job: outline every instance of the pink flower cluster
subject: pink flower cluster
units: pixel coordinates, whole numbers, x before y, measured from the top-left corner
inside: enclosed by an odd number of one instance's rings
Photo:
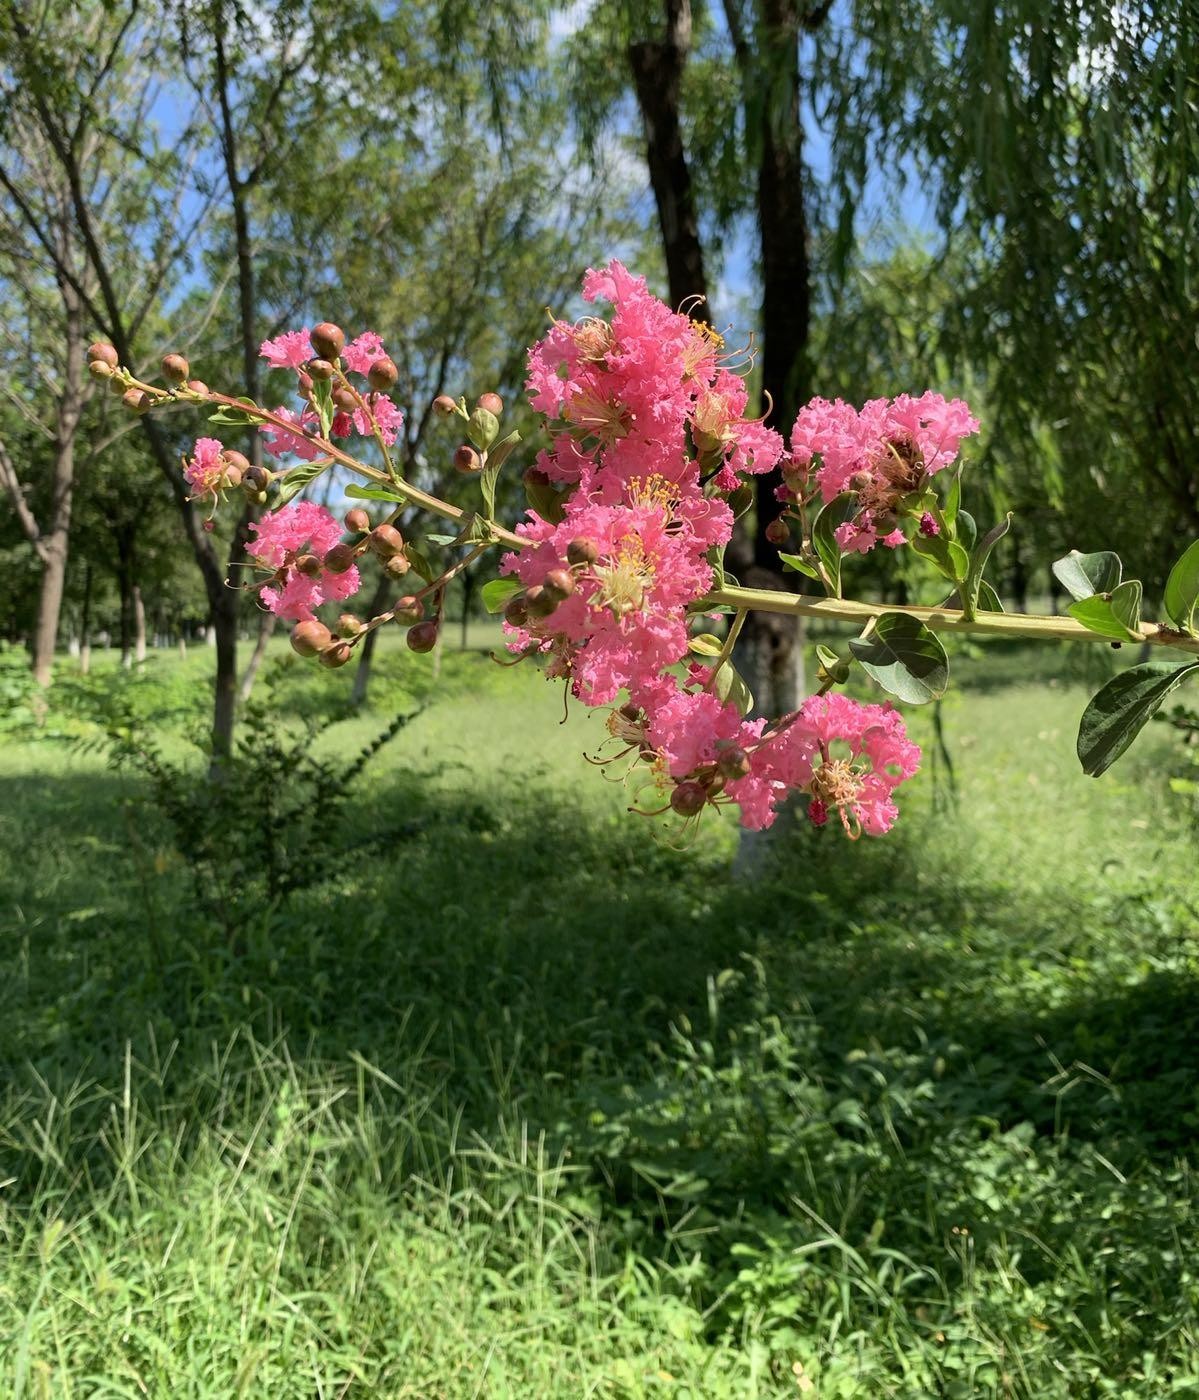
[[[287,425],[262,424],[265,451],[276,457],[290,454],[311,461],[321,455],[321,449],[311,440],[320,430],[320,416],[311,401],[305,367],[315,356],[308,328],[286,332],[262,343],[259,355],[273,367],[299,371],[301,387],[307,401],[299,413],[282,406],[273,411]],[[345,438],[355,433],[366,438],[374,437],[376,428],[381,439],[390,447],[395,442],[403,422],[402,412],[388,395],[368,389],[357,393],[358,403],[341,408],[333,415],[330,430],[332,437]],[[341,369],[365,377],[374,364],[386,355],[383,340],[376,332],[366,331],[345,346],[340,355]]]
[[[560,322],[530,351],[528,387],[532,404],[552,420],[553,443],[535,462],[541,480],[562,486],[552,522],[533,510],[519,530],[531,546],[506,556],[502,567],[523,585],[504,611],[512,651],[545,655],[548,675],[568,678],[575,696],[595,707],[629,695],[608,724],[637,762],[647,762],[671,806],[686,817],[719,802],[736,801],[746,827],[768,827],[788,793],[807,793],[812,818],[822,824],[834,810],[850,834],[884,832],[896,818],[891,792],[918,764],[919,750],[907,740],[901,717],[888,706],[864,705],[837,694],[815,698],[773,724],[743,718],[737,707],[713,694],[711,671],[692,664],[682,680],[673,670],[687,659],[689,641],[688,612],[712,587],[708,551],[729,541],[734,520],[726,499],[746,473],[769,471],[783,459],[782,439],[758,420],[746,418],[745,380],[720,363],[720,337],[664,305],[618,262],[585,277],[584,297],[612,303],[611,317]],[[893,419],[941,467],[947,441],[932,445],[942,426],[927,395],[922,401],[895,401]],[[858,417],[848,410],[857,445],[855,462],[865,460]],[[832,440],[812,425],[820,443]]]
[[[249,525],[256,537],[247,547],[248,554],[273,574],[261,587],[260,595],[269,610],[284,618],[302,621],[313,618],[315,609],[325,602],[344,599],[357,592],[361,581],[350,551],[340,548],[342,528],[328,511],[312,502],[302,501],[267,514]]]
[[[195,443],[192,457],[185,462],[183,472],[185,479],[192,490],[193,499],[209,495],[216,496],[225,483],[226,465],[222,457],[224,446],[219,440],[212,438],[200,438]]]
[[[963,400],[950,400],[930,391],[920,395],[868,401],[859,411],[841,400],[812,399],[799,413],[791,437],[791,468],[808,482],[814,482],[826,504],[847,491],[856,497],[853,518],[837,528],[836,539],[843,552],[867,552],[878,541],[893,548],[906,541],[897,521],[908,502],[919,496],[931,476],[954,463],[962,439],[977,432],[980,425]],[[923,533],[937,533],[925,523]]]

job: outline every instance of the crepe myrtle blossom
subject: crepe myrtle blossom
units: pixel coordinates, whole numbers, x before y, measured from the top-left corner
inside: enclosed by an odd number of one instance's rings
[[[341,526],[327,510],[310,502],[302,501],[270,513],[249,525],[256,537],[247,545],[247,553],[261,566],[271,571],[271,576],[260,586],[260,597],[269,610],[284,618],[300,621],[311,619],[322,602],[345,599],[359,591],[360,577],[350,552],[341,547]]]
[[[249,464],[241,453],[229,453],[218,439],[205,437],[196,440],[191,457],[184,461],[183,475],[191,490],[192,500],[211,495],[215,499],[222,490],[237,486],[241,481],[243,467]]]
[[[846,492],[854,496],[854,516],[836,530],[837,544],[843,552],[867,552],[880,541],[892,549],[906,540],[896,521],[910,503],[917,501],[933,475],[955,462],[962,439],[979,431],[979,423],[962,400],[948,400],[930,391],[920,395],[868,401],[859,411],[841,400],[812,399],[798,414],[791,436],[791,471],[812,483],[826,504]],[[936,533],[919,512],[921,534]]]

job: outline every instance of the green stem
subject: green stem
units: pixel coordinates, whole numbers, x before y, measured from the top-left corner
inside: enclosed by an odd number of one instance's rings
[[[708,680],[705,686],[705,690],[711,690],[720,670],[729,658],[748,615],[747,611],[739,610],[736,614],[719,653],[714,663]]]
[[[809,597],[775,591],[729,586],[712,591],[697,607],[699,611],[713,605],[863,624],[886,613],[898,613],[915,618],[933,630],[1017,638],[1080,641],[1112,645],[1111,639],[1091,631],[1072,619],[1046,615],[981,612],[968,619],[960,610],[911,606],[901,607],[842,599]],[[1145,623],[1138,629],[1140,642],[1199,655],[1199,638]]]

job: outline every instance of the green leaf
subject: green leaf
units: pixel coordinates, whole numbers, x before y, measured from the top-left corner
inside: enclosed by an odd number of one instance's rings
[[[1077,751],[1084,773],[1097,777],[1107,770],[1125,751],[1168,694],[1186,677],[1199,669],[1199,660],[1177,666],[1167,662],[1151,662],[1136,666],[1115,676],[1092,698],[1081,718],[1077,742]]]
[[[727,502],[735,520],[739,519],[753,506],[755,497],[754,488],[747,483],[742,483],[730,495]]]
[[[332,380],[320,380],[313,378],[312,385],[313,402],[319,416],[321,427],[321,435],[328,439],[334,414],[334,406],[332,398]]]
[[[745,681],[731,661],[726,660],[716,674],[713,683],[713,691],[722,702],[733,701],[742,717],[748,715],[753,709],[753,697]]]
[[[701,633],[690,637],[688,644],[688,650],[696,654],[715,657],[720,654],[723,644],[720,638],[711,633]]]
[[[309,484],[327,470],[329,463],[304,463],[290,468],[279,482],[277,505],[284,505],[296,496]]]
[[[457,534],[452,539],[451,543],[458,545],[476,544],[493,538],[489,522],[472,511],[468,511],[460,519],[460,528]]]
[[[962,464],[959,463],[950,483],[942,510],[943,516],[948,526],[952,529],[961,506],[961,494]]]
[[[473,445],[481,451],[486,450],[495,440],[498,433],[499,423],[495,415],[488,410],[477,407],[471,414],[467,426],[467,436]]]
[[[983,574],[991,552],[996,544],[1010,529],[1012,517],[1010,511],[1001,522],[996,524],[978,544],[972,554],[965,580],[964,589],[965,610],[972,617],[977,608],[980,589],[983,579]]]
[[[1194,614],[1199,597],[1199,540],[1187,548],[1172,568],[1165,587],[1164,604],[1166,615],[1176,627],[1187,633],[1194,634]]]
[[[1067,610],[1069,615],[1093,632],[1117,641],[1140,640],[1139,623],[1142,592],[1140,580],[1126,580],[1107,596],[1096,595],[1072,603]]]
[[[823,644],[817,644],[815,649],[819,662],[827,668],[836,665],[840,659],[835,651]]]
[[[521,436],[519,432],[513,431],[494,445],[488,453],[488,465],[494,465],[498,469],[503,464],[514,449],[521,442]]]
[[[913,535],[909,542],[914,552],[927,559],[948,579],[956,584],[965,578],[969,570],[969,556],[964,548],[956,542],[947,540],[943,535],[928,537],[917,534]]]
[[[1068,555],[1052,563],[1053,574],[1074,599],[1080,601],[1098,594],[1112,593],[1119,585],[1122,577],[1122,568],[1118,555],[1110,551],[1102,551],[1090,554],[1083,554],[1072,550]]]
[[[821,562],[825,585],[831,597],[841,597],[841,550],[835,539],[835,530],[844,520],[846,506],[854,498],[852,493],[845,493],[824,507],[817,516],[813,524],[811,538],[812,546]]]
[[[489,614],[497,614],[502,612],[508,600],[521,590],[523,586],[518,577],[508,576],[490,580],[482,586],[480,593],[484,606]]]
[[[525,482],[526,495],[530,508],[550,524],[560,523],[566,514],[562,495],[549,483]]]
[[[785,568],[798,572],[816,580],[821,578],[820,570],[796,554],[780,553],[779,557]]]
[[[978,534],[977,524],[972,514],[961,509],[957,515],[955,540],[968,556],[974,549]]]
[[[410,542],[405,544],[404,552],[412,567],[426,583],[432,583],[439,575],[423,552]]]
[[[407,499],[404,495],[394,489],[382,487],[367,487],[352,483],[346,486],[344,494],[353,499],[384,501],[399,505],[407,505]]]
[[[502,461],[496,462],[489,459],[481,472],[479,479],[480,487],[483,500],[484,514],[487,520],[493,520],[495,515],[495,497],[497,480]]]
[[[903,613],[884,613],[879,616],[869,637],[852,639],[849,644],[850,651],[872,678],[888,692],[910,703],[921,704],[943,696],[948,683],[948,663],[945,651],[938,637],[924,623]]]

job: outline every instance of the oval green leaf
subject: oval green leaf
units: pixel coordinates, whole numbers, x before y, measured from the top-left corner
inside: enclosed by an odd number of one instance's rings
[[[852,639],[849,643],[850,651],[872,678],[888,692],[909,703],[922,704],[941,697],[948,685],[948,659],[939,638],[922,622],[905,614],[885,613],[880,615],[869,637]]]
[[[1151,662],[1136,666],[1114,677],[1091,700],[1081,718],[1077,742],[1077,753],[1084,772],[1091,776],[1099,777],[1122,755],[1168,694],[1186,677],[1199,669],[1199,660],[1178,666],[1165,662]]]
[[[1173,567],[1167,581],[1163,600],[1166,614],[1170,621],[1183,632],[1194,634],[1194,614],[1199,597],[1199,540],[1189,546]]]
[[[1102,551],[1090,554],[1071,551],[1068,555],[1052,563],[1053,574],[1074,599],[1080,601],[1096,594],[1112,593],[1120,584],[1122,576],[1122,567],[1118,555],[1110,551]]]

